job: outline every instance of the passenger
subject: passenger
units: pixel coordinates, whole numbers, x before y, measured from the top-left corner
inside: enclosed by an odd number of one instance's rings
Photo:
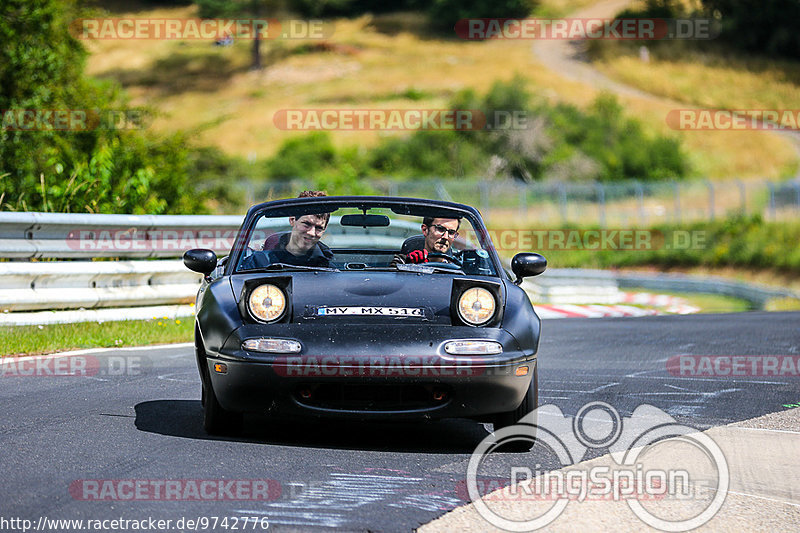
[[[333,254],[328,246],[323,243],[319,242],[327,227],[331,213],[303,215],[299,217],[289,217],[291,231],[270,236],[267,242],[277,235],[277,241],[267,249],[254,253],[242,261],[240,268],[242,270],[261,268],[277,263],[283,263],[300,266],[310,266],[329,267]],[[327,196],[324,191],[302,191],[298,198]]]

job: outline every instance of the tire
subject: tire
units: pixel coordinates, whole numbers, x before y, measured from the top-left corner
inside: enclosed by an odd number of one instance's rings
[[[202,393],[203,397],[204,417],[203,422],[205,431],[211,435],[226,435],[235,434],[241,431],[243,418],[242,414],[229,411],[223,408],[219,403],[213,391],[213,389],[204,385]]]
[[[207,362],[204,348],[197,331],[195,334],[195,345],[197,360],[201,375],[202,388],[201,397],[201,401],[204,411],[203,423],[205,431],[211,435],[225,435],[238,433],[241,429],[243,417],[241,413],[235,413],[224,409],[219,403],[213,391],[209,374],[205,366]]]
[[[515,410],[496,414],[493,419],[493,427],[495,432],[507,427],[515,425],[524,417],[534,411],[538,406],[538,364],[534,370],[530,385],[521,403]],[[501,446],[498,451],[509,452],[527,452],[535,445],[536,425],[537,421],[534,419],[525,422],[532,428],[528,439],[518,439]]]

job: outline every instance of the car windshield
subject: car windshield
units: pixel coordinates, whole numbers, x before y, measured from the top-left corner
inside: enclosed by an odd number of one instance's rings
[[[435,217],[427,220],[421,216],[398,214],[387,208],[372,208],[366,211],[360,208],[340,208],[330,213],[308,214],[293,217],[267,210],[245,229],[248,233],[245,247],[236,266],[235,272],[263,270],[389,270],[423,273],[453,272],[458,274],[496,276],[497,272],[489,251],[482,246],[474,223],[466,216],[459,218]],[[424,224],[428,237],[423,233]]]

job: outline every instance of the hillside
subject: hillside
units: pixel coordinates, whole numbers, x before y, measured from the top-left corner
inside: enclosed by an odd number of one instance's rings
[[[262,43],[265,68],[257,72],[249,71],[250,41],[240,40],[230,47],[216,47],[206,41],[113,40],[86,42],[91,54],[87,71],[94,76],[118,81],[130,95],[133,104],[152,106],[160,114],[150,126],[159,131],[198,130],[201,142],[217,146],[225,152],[250,159],[270,157],[284,141],[300,133],[278,130],[271,119],[278,110],[296,108],[442,108],[456,91],[470,87],[483,92],[496,80],[508,80],[518,73],[526,79],[532,92],[553,102],[562,101],[584,106],[596,97],[600,89],[570,79],[543,65],[532,51],[530,41],[504,40],[477,42],[432,38],[425,32],[423,16],[408,13],[333,20],[334,30],[329,40],[275,40]],[[778,178],[794,171],[797,155],[790,141],[776,134],[759,132],[673,132],[663,120],[674,104],[624,95],[619,97],[630,114],[642,119],[650,130],[680,135],[698,172],[713,178]],[[374,145],[385,132],[366,131],[350,132],[338,131],[333,137],[337,146]],[[162,18],[195,16],[194,7],[141,11],[123,16]],[[769,92],[772,79],[766,77],[750,91]],[[573,6],[555,2],[544,5],[555,13]],[[732,90],[724,102],[735,107],[738,95]],[[613,72],[613,63],[602,68]]]

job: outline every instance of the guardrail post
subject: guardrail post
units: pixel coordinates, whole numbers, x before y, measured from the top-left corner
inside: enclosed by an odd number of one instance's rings
[[[766,181],[769,192],[769,212],[772,220],[776,220],[776,205],[775,192],[775,188],[773,183],[769,181]]]
[[[746,215],[747,212],[746,207],[746,188],[744,184],[741,180],[737,179],[736,182],[739,188],[740,192],[741,208],[742,214]]]
[[[595,182],[595,187],[596,187],[599,206],[600,219],[600,223],[601,227],[606,228],[606,213],[605,190],[603,184],[599,182]]]
[[[706,184],[708,188],[709,192],[709,214],[710,220],[714,221],[715,215],[715,200],[714,195],[715,191],[713,183],[709,180],[706,180]]]
[[[800,208],[800,181],[794,181],[793,184],[796,194],[796,206],[799,210]]]
[[[487,218],[489,217],[489,212],[490,208],[489,201],[489,192],[488,185],[486,181],[481,181],[479,185],[481,201],[483,215]]]
[[[634,180],[634,185],[636,190],[637,204],[637,208],[640,224],[646,224],[646,214],[644,208],[644,191],[642,186],[640,182]]]
[[[673,218],[675,223],[681,223],[681,212],[680,189],[680,183],[676,181],[673,181],[674,195],[674,216]]]

